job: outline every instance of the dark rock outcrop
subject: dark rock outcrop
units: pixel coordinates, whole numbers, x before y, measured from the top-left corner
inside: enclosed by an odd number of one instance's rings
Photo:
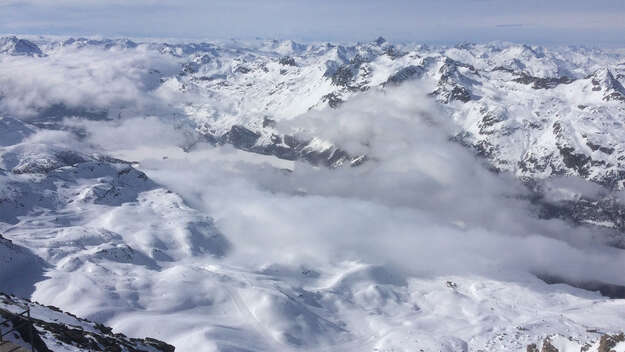
[[[623,333],[611,335],[609,334],[602,334],[598,342],[599,342],[596,350],[594,349],[591,350],[594,344],[586,344],[581,347],[581,352],[613,352],[616,350],[612,349],[622,342],[625,342],[625,334]],[[545,337],[542,342],[542,347],[540,350],[540,352],[560,352],[560,350],[553,345],[550,337]],[[538,347],[536,343],[532,343],[527,346],[526,351],[529,352],[539,352]],[[589,330],[587,331],[595,333],[598,331],[594,330]]]
[[[604,335],[601,337],[598,349],[598,352],[613,352],[612,348],[614,348],[617,344],[621,342],[625,342],[625,333],[621,333],[617,335]]]
[[[531,85],[532,89],[551,89],[556,87],[562,84],[569,84],[575,81],[574,79],[565,76],[552,78],[543,78],[532,76],[524,72],[520,72],[520,77],[513,79],[513,81],[519,83],[527,85]]]
[[[338,108],[343,102],[343,101],[336,92],[325,94],[321,99],[322,102],[327,102],[330,107],[333,108]]]
[[[297,66],[296,62],[294,58],[289,56],[284,56],[279,59],[279,63],[282,65],[287,66],[293,66],[293,67]]]
[[[471,93],[470,86],[477,83],[460,72],[459,68],[461,67],[466,69],[473,74],[477,74],[477,70],[472,66],[445,57],[439,71],[441,75],[436,88],[430,95],[436,97],[439,102],[446,104],[456,101],[460,101],[465,103],[473,99],[478,99]]]
[[[222,136],[222,142],[231,144],[237,148],[245,150],[250,150],[256,143],[260,136],[261,135],[244,127],[239,125],[234,125],[227,133]]]
[[[75,319],[81,325],[72,325],[50,321],[42,317],[33,316],[30,321],[25,317],[0,308],[0,317],[9,321],[11,326],[20,326],[16,332],[21,340],[28,342],[32,340],[35,351],[42,352],[49,352],[52,346],[47,346],[42,336],[46,335],[46,341],[51,335],[57,343],[84,350],[95,351],[128,352],[146,352],[150,351],[169,352],[175,352],[175,347],[157,339],[149,338],[130,338],[120,333],[113,333],[112,329],[103,325],[79,318],[72,314],[63,312],[54,306],[46,307],[33,302],[30,302],[0,293],[0,300],[3,304],[13,306],[22,310],[24,306],[36,307],[38,312],[51,311],[59,313]],[[0,329],[9,329],[9,324],[0,327]],[[31,323],[33,327],[31,338]]]
[[[625,102],[625,89],[619,81],[615,79],[611,71],[607,68],[603,68],[596,71],[587,77],[585,77],[591,81],[593,91],[599,91],[603,92],[603,101],[618,101]]]
[[[556,347],[552,345],[551,341],[549,338],[545,338],[543,342],[543,346],[542,347],[541,352],[559,352],[559,351]]]
[[[261,134],[239,125],[235,125],[226,133],[220,137],[207,136],[207,140],[213,143],[220,144],[230,144],[239,149],[251,152],[267,155],[272,155],[284,160],[304,160],[314,165],[330,167],[333,168],[348,164],[352,166],[357,166],[363,163],[366,159],[363,155],[353,156],[336,146],[332,146],[322,150],[311,147],[311,140],[301,140],[293,136],[287,135],[272,135],[271,139],[271,143],[257,144]]]
[[[398,85],[410,79],[416,78],[420,78],[424,72],[424,68],[420,66],[411,65],[401,69],[395,73],[391,75],[383,85],[383,86],[394,85]]]

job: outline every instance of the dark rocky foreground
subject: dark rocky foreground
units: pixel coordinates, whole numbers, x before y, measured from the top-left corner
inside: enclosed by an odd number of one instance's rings
[[[0,326],[0,331],[7,332],[13,327],[17,327],[15,331],[4,337],[8,340],[33,342],[34,351],[43,352],[53,351],[64,346],[64,350],[71,346],[80,350],[93,351],[128,352],[154,351],[167,352],[174,352],[176,347],[153,338],[131,338],[119,333],[113,333],[112,328],[77,317],[70,313],[64,312],[53,306],[45,306],[2,293],[0,295],[0,314],[0,321],[7,321]],[[18,314],[28,306],[31,310],[32,315],[31,319],[34,329],[30,329],[27,318]]]
[[[611,352],[615,351],[615,347],[620,343],[625,342],[625,334],[623,333],[611,335],[609,334],[602,334],[598,341],[593,344],[586,344],[581,347],[581,352],[589,352],[593,351],[600,352]],[[537,344],[532,344],[528,345],[526,351],[529,352],[562,352],[558,348],[554,346],[551,337],[546,337],[542,342],[542,347],[543,348],[539,349]],[[596,332],[594,331],[588,331],[591,332]]]

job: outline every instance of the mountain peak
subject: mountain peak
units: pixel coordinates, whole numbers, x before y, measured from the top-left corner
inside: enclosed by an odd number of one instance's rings
[[[15,36],[9,36],[7,37],[0,37],[0,53],[4,54],[8,54],[14,56],[45,56],[41,50],[37,45],[30,41],[25,39],[21,39]]]
[[[603,98],[605,101],[616,100],[625,101],[625,89],[621,83],[617,80],[615,78],[611,71],[606,66],[597,70],[587,77],[590,79],[593,86],[592,91],[601,91],[605,93]]]

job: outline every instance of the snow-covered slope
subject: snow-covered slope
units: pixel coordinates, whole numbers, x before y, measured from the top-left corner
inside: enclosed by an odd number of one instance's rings
[[[457,124],[457,138],[488,158],[496,169],[511,172],[521,177],[545,178],[555,174],[580,176],[616,189],[622,189],[623,137],[617,127],[623,117],[625,58],[621,52],[573,48],[552,49],[501,43],[461,45],[449,48],[393,45],[380,38],[376,41],[349,46],[326,43],[303,45],[292,42],[263,41],[250,43],[230,42],[190,44],[137,43],[127,40],[96,40],[80,38],[40,43],[52,61],[99,50],[131,59],[138,53],[157,53],[179,66],[178,70],[163,72],[145,62],[131,68],[145,70],[144,77],[135,74],[136,84],[162,99],[176,98],[168,105],[175,106],[177,115],[207,136],[246,149],[291,159],[299,157],[304,149],[321,152],[334,147],[331,140],[323,143],[289,139],[279,128],[281,121],[294,119],[310,110],[337,107],[344,101],[371,89],[390,88],[406,81],[417,81],[434,95]],[[78,102],[62,96],[55,97],[55,103],[72,108]],[[325,163],[337,165],[350,158],[349,150],[344,156]],[[21,39],[5,36],[4,43],[15,43]],[[102,102],[101,109],[113,109]]]
[[[40,352],[61,351],[78,351],[82,350],[97,351],[158,352],[174,352],[174,347],[156,339],[148,338],[143,339],[129,338],[119,333],[113,334],[112,329],[103,325],[79,318],[72,314],[65,312],[54,306],[46,306],[16,297],[0,293],[0,319],[5,323],[0,326],[0,331],[7,333],[2,339],[27,349]],[[24,313],[28,308],[30,316]],[[14,328],[14,332],[8,333]]]
[[[554,347],[562,351],[617,343],[625,325],[625,282],[622,275],[625,259],[624,184],[625,136],[620,128],[625,114],[625,52],[577,48],[551,49],[504,43],[465,44],[454,47],[394,45],[382,40],[352,45],[321,43],[304,45],[289,41],[165,43],[102,39],[30,40],[28,55],[17,55],[24,47],[16,37],[1,39],[0,69],[0,290],[54,305],[133,336],[155,336],[183,351],[365,351],[387,350],[410,351],[522,351]]]
[[[585,51],[570,49],[559,51],[525,46],[469,45],[447,49],[409,48],[401,49],[379,40],[375,42],[348,47],[323,44],[289,52],[290,56],[282,56],[274,51],[249,50],[234,56],[220,50],[195,54],[178,75],[167,80],[162,87],[200,95],[200,102],[183,107],[189,117],[205,134],[221,137],[237,124],[259,134],[250,140],[258,145],[272,144],[273,123],[295,118],[309,110],[329,106],[336,107],[343,101],[366,90],[393,86],[409,80],[421,82],[440,101],[457,124],[458,138],[488,158],[497,169],[512,172],[521,177],[545,178],[551,175],[578,175],[614,188],[622,189],[623,136],[617,126],[623,118],[625,90],[616,77],[622,79],[623,57],[600,52],[586,57],[584,63],[576,60]]]

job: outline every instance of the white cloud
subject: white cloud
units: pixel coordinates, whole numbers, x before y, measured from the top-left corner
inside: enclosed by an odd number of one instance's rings
[[[594,322],[614,313],[614,306],[589,293],[543,286],[532,274],[546,273],[574,280],[595,280],[624,285],[625,252],[602,244],[603,232],[554,220],[538,219],[520,182],[506,175],[492,173],[468,150],[448,139],[454,128],[421,87],[409,84],[384,92],[372,90],[343,104],[340,109],[308,112],[289,121],[278,122],[278,129],[307,138],[319,136],[352,153],[366,153],[370,160],[356,168],[347,167],[331,170],[198,142],[188,154],[179,147],[197,141],[197,136],[175,117],[169,103],[198,98],[153,85],[149,69],[176,72],[178,60],[137,49],[133,51],[64,49],[45,58],[5,57],[0,65],[1,112],[28,120],[37,117],[42,108],[61,103],[76,109],[107,109],[112,120],[69,118],[55,122],[67,131],[25,131],[25,145],[0,151],[15,162],[25,153],[70,149],[86,153],[98,151],[137,162],[150,178],[183,196],[190,209],[176,195],[161,188],[133,195],[124,204],[91,204],[79,196],[98,187],[101,177],[72,181],[72,169],[64,169],[70,181],[57,188],[58,173],[40,184],[34,175],[30,181],[42,191],[29,194],[34,199],[44,193],[56,201],[58,192],[70,199],[59,220],[54,213],[25,216],[23,226],[6,225],[11,234],[32,245],[38,254],[56,260],[73,257],[48,270],[46,279],[37,283],[33,298],[109,323],[129,334],[159,336],[185,350],[242,346],[248,349],[283,350],[288,344],[305,347],[343,343],[344,322],[356,338],[360,335],[383,346],[388,334],[376,336],[380,327],[415,340],[415,331],[406,321],[428,325],[419,340],[430,339],[436,349],[461,327],[466,331],[460,338],[472,338],[478,318],[480,331],[501,326],[542,320],[550,334],[554,322],[569,329],[571,306],[578,315],[593,315]],[[214,245],[224,257],[193,256],[214,243],[196,235],[188,222],[209,224],[209,216],[226,239]],[[91,259],[94,251],[127,243],[141,260],[130,263]],[[603,191],[582,181],[566,178],[551,183],[553,199],[567,192],[592,196]],[[159,263],[159,269],[143,264],[161,248],[175,254]],[[444,285],[449,274],[468,283],[457,291]],[[0,171],[3,189],[20,177]],[[591,324],[586,316],[576,322],[583,335]],[[225,108],[214,98],[214,111]],[[539,318],[535,313],[542,307],[549,307]],[[530,315],[515,321],[519,311]],[[68,131],[83,131],[79,138]],[[558,310],[549,305],[557,300]]]
[[[161,153],[142,154],[141,165],[151,177],[183,195],[190,203],[215,217],[218,226],[233,243],[234,251],[225,261],[241,266],[256,268],[275,263],[312,267],[351,261],[390,265],[412,275],[421,273],[454,274],[470,273],[496,277],[520,271],[548,273],[576,280],[595,279],[624,284],[618,269],[625,264],[625,255],[592,242],[601,234],[586,228],[574,228],[558,220],[539,220],[532,212],[530,204],[521,198],[527,194],[518,181],[491,172],[466,149],[448,140],[445,117],[427,99],[418,87],[406,86],[386,95],[374,92],[349,102],[337,111],[310,112],[284,128],[305,129],[309,133],[321,135],[346,147],[370,155],[372,160],[357,168],[347,167],[333,170],[297,163],[293,172],[284,172],[265,164],[249,163],[227,149],[204,147],[187,154],[168,154],[169,158],[163,161]],[[93,138],[110,150],[118,144],[115,134],[138,136],[134,143],[152,143],[153,137],[140,132],[142,125],[137,122],[114,128],[92,128]],[[566,184],[578,190],[580,185]]]
[[[54,105],[62,104],[70,110],[77,108],[84,110],[113,112],[113,117],[121,110],[134,111],[160,107],[160,100],[149,90],[160,77],[156,70],[165,74],[177,68],[177,62],[168,56],[161,56],[151,51],[134,50],[130,53],[96,49],[76,50],[69,48],[60,50],[55,55],[39,58],[3,56],[0,60],[0,109],[6,114],[18,117],[35,117],[43,110]]]
[[[623,283],[617,272],[625,257],[619,252],[597,252],[599,233],[590,234],[587,228],[574,228],[558,220],[538,220],[526,200],[526,190],[513,178],[492,173],[465,148],[448,140],[452,129],[446,117],[418,86],[408,84],[387,93],[375,90],[349,101],[337,110],[312,111],[277,126],[287,133],[295,132],[305,138],[319,136],[354,154],[365,153],[371,159],[361,167],[331,170],[298,163],[293,171],[288,173],[263,163],[267,157],[258,157],[260,162],[251,162],[247,153],[234,152],[229,148],[200,148],[201,152],[181,153],[176,148],[194,142],[197,136],[183,125],[171,128],[178,123],[167,103],[181,98],[147,84],[151,69],[174,72],[179,65],[175,59],[141,50],[123,51],[67,48],[45,58],[3,57],[0,67],[0,86],[13,88],[4,90],[0,105],[6,114],[30,119],[50,105],[62,103],[70,108],[107,109],[112,121],[65,120],[66,127],[86,129],[89,138],[81,142],[68,139],[67,133],[40,133],[34,136],[38,144],[57,144],[84,150],[102,150],[117,155],[138,159],[151,177],[183,195],[191,204],[214,216],[235,247],[230,260],[241,265],[258,266],[273,262],[325,265],[346,260],[394,264],[409,270],[416,268],[452,273],[472,271],[494,275],[493,267],[509,270],[542,271],[577,278],[602,278],[608,281]],[[554,190],[571,189],[583,194],[598,192],[583,181],[563,180],[552,185]],[[278,248],[267,247],[266,243],[280,243]],[[501,256],[511,248],[515,249],[511,255]],[[122,112],[122,119],[112,112]]]

